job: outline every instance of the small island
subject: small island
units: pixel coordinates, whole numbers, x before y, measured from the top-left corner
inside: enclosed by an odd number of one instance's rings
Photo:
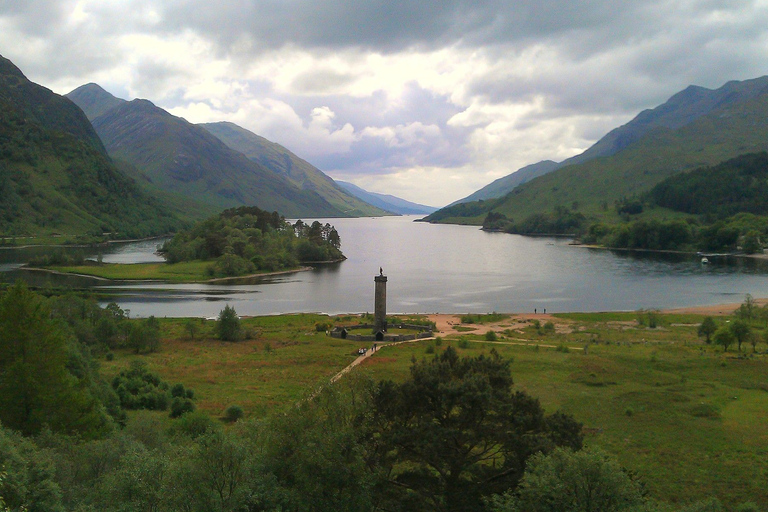
[[[333,226],[315,221],[310,225],[298,219],[293,225],[277,212],[268,212],[253,206],[228,209],[177,234],[159,249],[159,253],[166,259],[166,263],[126,264],[106,264],[84,261],[80,262],[64,261],[54,258],[33,262],[33,266],[42,267],[50,271],[79,274],[114,280],[160,280],[174,282],[196,282],[306,270],[308,264],[336,262],[346,259],[340,249],[342,240]]]

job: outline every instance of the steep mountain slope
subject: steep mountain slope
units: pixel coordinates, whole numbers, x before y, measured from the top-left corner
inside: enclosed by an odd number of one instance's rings
[[[95,83],[91,83],[81,86],[65,95],[83,110],[90,121],[110,110],[125,103],[125,100],[118,98],[111,94]]]
[[[389,212],[401,215],[419,215],[432,213],[438,209],[436,208],[408,201],[392,195],[369,192],[351,183],[339,181],[338,184],[350,193],[371,204]]]
[[[255,205],[263,209],[276,210],[289,217],[304,216],[346,216],[343,212],[334,207],[313,191],[304,191],[233,150],[204,129],[172,115],[146,100],[133,100],[109,109],[91,121],[111,156],[130,163],[143,173],[159,188],[166,191],[179,193],[218,208],[225,208],[246,205]]]
[[[165,233],[179,227],[181,222],[156,200],[142,192],[133,180],[125,176],[114,166],[92,126],[81,110],[71,101],[29,81],[9,60],[0,57],[0,231],[4,234],[40,234],[57,232],[68,234],[99,234],[109,232],[125,237]]]
[[[466,215],[452,207],[435,213],[425,220],[457,221],[459,217],[471,217],[474,223],[481,222],[487,211],[495,211],[519,220],[532,214],[552,211],[558,206],[577,207],[584,213],[599,216],[601,210],[618,199],[647,191],[662,179],[681,171],[717,163],[742,154],[768,149],[768,77],[743,82],[730,82],[718,90],[712,91],[701,88],[688,88],[660,107],[640,114],[632,122],[611,132],[583,155],[605,153],[611,155],[594,157],[580,164],[570,164],[519,186],[503,198],[489,202],[481,208],[465,206]]]
[[[513,173],[497,180],[467,197],[459,200],[450,205],[483,199],[490,199],[504,196],[520,184],[564,166],[583,163],[595,158],[613,155],[639,140],[654,129],[665,128],[675,130],[683,127],[716,109],[726,108],[731,105],[750,100],[764,93],[768,87],[768,76],[742,81],[732,81],[715,90],[695,86],[691,86],[673,96],[663,104],[655,108],[643,111],[626,124],[612,130],[592,146],[582,153],[556,164],[550,161],[544,161],[524,167]]]
[[[369,204],[344,190],[333,180],[318,169],[277,143],[272,142],[233,123],[225,122],[199,124],[232,149],[243,154],[251,160],[284,177],[301,189],[313,191],[317,193],[338,209],[351,216],[372,216],[385,215],[386,212]]]

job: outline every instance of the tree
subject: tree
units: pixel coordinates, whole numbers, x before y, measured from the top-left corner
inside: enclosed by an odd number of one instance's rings
[[[729,328],[733,335],[738,345],[738,351],[741,352],[741,347],[742,343],[746,341],[750,338],[751,334],[751,329],[749,325],[746,321],[740,319],[736,319],[730,324]]]
[[[735,342],[735,338],[732,331],[726,327],[721,327],[714,333],[713,340],[717,345],[721,345],[724,347],[724,351],[727,351],[729,346]]]
[[[711,344],[711,337],[717,330],[717,325],[715,321],[712,317],[708,316],[703,319],[703,320],[698,330],[698,336],[700,337],[704,336],[707,344]]]
[[[198,323],[195,319],[190,318],[185,322],[184,327],[185,330],[190,339],[193,340],[195,339],[200,330]]]
[[[23,283],[19,282],[5,293],[0,300],[0,422],[27,435],[38,433],[45,424],[55,431],[93,435],[99,435],[109,430],[111,425],[103,405],[91,392],[88,383],[94,378],[88,365],[78,365],[81,375],[75,376],[67,366],[72,362],[77,363],[77,352],[72,345],[74,341],[67,325],[62,321],[52,319],[47,300],[29,290]]]
[[[747,254],[762,253],[763,249],[762,244],[760,240],[760,233],[756,230],[750,230],[745,234],[743,239],[742,246],[743,251]]]
[[[751,294],[746,294],[744,302],[740,305],[735,314],[740,318],[746,320],[750,320],[755,317],[757,308],[755,301]]]
[[[224,341],[237,341],[241,340],[243,335],[240,319],[233,307],[226,305],[224,309],[220,313],[216,325],[216,331],[219,338]]]
[[[472,358],[460,358],[454,348],[448,347],[441,355],[412,364],[410,379],[400,384],[382,381],[374,393],[373,418],[375,446],[379,465],[387,475],[387,498],[397,510],[425,509],[442,511],[483,509],[483,498],[515,487],[522,476],[528,458],[537,452],[549,452],[556,446],[581,447],[581,425],[565,414],[546,416],[537,400],[522,392],[513,392],[508,360],[501,359],[497,352]]]
[[[548,455],[540,453],[531,457],[522,480],[516,492],[508,492],[501,496],[495,496],[491,501],[492,512],[548,512],[552,511],[565,512],[614,512],[636,510],[644,504],[643,489],[617,462],[598,449],[587,449],[575,452],[567,449],[558,448]]]

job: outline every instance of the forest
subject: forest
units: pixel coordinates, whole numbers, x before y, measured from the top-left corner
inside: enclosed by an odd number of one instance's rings
[[[260,271],[273,271],[295,268],[303,263],[335,261],[343,259],[340,236],[333,226],[315,221],[309,225],[299,220],[292,225],[276,212],[267,212],[256,207],[239,207],[226,210],[220,214],[198,223],[191,228],[178,233],[162,247],[161,252],[169,263],[197,260],[213,261],[207,271],[213,277],[226,277],[243,275]]]

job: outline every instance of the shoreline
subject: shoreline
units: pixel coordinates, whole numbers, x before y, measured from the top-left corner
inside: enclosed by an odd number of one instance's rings
[[[0,245],[0,250],[24,249],[40,247],[61,248],[93,248],[107,246],[111,244],[129,243],[156,240],[174,236],[171,234],[166,234],[164,235],[158,235],[142,238],[129,239],[109,240],[92,244],[37,244],[15,245]],[[27,239],[32,237],[23,237]],[[12,237],[3,237],[6,238],[14,238]]]
[[[63,272],[58,270],[38,267],[34,267],[22,266],[21,269],[34,272],[39,272],[48,273],[56,275],[90,278],[106,282],[158,283],[181,284],[202,284],[221,283],[227,281],[233,281],[263,277],[295,273],[307,271],[313,269],[313,267],[305,266],[294,269],[252,274],[240,276],[184,281],[174,281],[166,279],[157,278],[115,279],[103,277],[91,274],[78,273],[74,272]]]

